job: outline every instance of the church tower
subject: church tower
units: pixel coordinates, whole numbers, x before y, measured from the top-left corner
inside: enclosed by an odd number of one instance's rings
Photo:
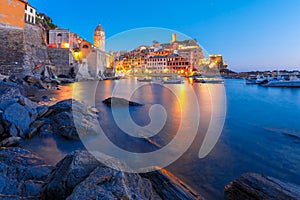
[[[94,32],[94,46],[100,49],[100,50],[105,51],[105,33],[103,28],[99,23]]]

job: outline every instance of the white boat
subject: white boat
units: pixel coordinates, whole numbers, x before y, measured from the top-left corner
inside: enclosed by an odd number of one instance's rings
[[[164,84],[180,84],[184,83],[182,77],[168,77],[170,78],[163,79],[162,82]]]
[[[256,84],[263,84],[267,82],[267,78],[263,75],[258,75],[257,77]]]
[[[222,84],[224,83],[224,79],[217,77],[210,77],[212,78],[204,77],[195,77],[194,80],[195,83],[207,83],[218,84]]]
[[[249,75],[246,79],[246,84],[257,84],[257,76],[255,75]]]
[[[289,80],[278,77],[279,78],[268,81],[266,84],[263,84],[264,87],[300,87],[300,79],[297,77],[290,77],[290,79]]]
[[[150,77],[140,77],[136,79],[138,80],[136,81],[143,82],[150,82],[154,80]]]
[[[267,82],[268,78],[263,75],[249,75],[246,79],[246,84],[263,84]]]

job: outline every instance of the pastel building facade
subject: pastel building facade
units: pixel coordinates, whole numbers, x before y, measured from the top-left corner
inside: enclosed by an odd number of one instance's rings
[[[25,22],[33,24],[36,24],[36,9],[34,7],[27,3],[26,5],[25,3],[25,14],[24,18]]]
[[[5,28],[24,29],[25,22],[35,24],[36,20],[35,18],[36,14],[36,9],[29,4],[27,0],[1,0],[0,3],[0,14],[1,12],[0,19],[0,27]]]

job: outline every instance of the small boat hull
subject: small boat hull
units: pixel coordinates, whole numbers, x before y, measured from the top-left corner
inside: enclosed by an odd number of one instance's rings
[[[265,87],[291,87],[300,88],[300,80],[292,81],[288,81],[282,80],[284,81],[271,81],[265,84],[262,85]]]

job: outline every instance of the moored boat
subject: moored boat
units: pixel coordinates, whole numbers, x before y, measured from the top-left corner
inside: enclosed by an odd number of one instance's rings
[[[150,82],[154,80],[150,77],[141,77],[136,79],[138,80],[136,81],[141,82]]]
[[[170,78],[166,78],[162,80],[162,83],[165,84],[180,84],[184,83],[183,78],[181,77],[168,77]]]
[[[267,87],[300,87],[300,80],[298,79],[294,79],[296,80],[274,80],[270,81],[265,84],[262,84],[262,86]]]
[[[194,82],[197,83],[207,83],[218,84],[222,84],[224,83],[224,79],[223,79],[219,77],[208,77],[196,76],[198,77],[194,77]]]

